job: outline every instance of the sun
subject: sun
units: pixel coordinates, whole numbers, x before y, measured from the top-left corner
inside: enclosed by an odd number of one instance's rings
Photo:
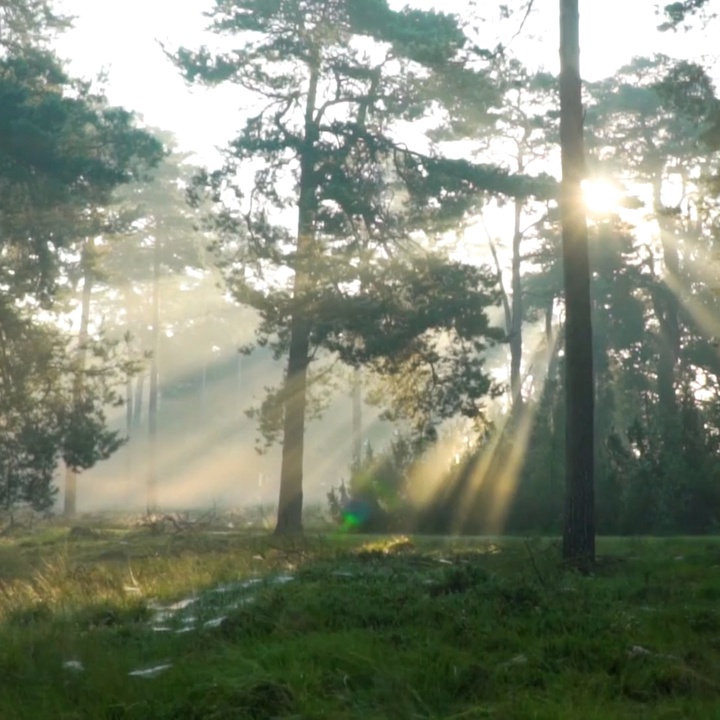
[[[582,184],[584,201],[587,209],[591,214],[600,215],[610,214],[618,210],[621,202],[622,194],[618,186],[609,180],[599,179],[585,180]]]

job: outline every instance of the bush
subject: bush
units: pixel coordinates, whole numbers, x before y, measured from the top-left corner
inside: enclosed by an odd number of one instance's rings
[[[331,489],[327,496],[330,513],[334,520],[348,531],[377,533],[405,530],[402,518],[407,516],[407,482],[410,469],[419,458],[424,447],[399,433],[383,453],[376,455],[371,445],[367,444],[364,456],[351,465],[349,484],[343,478],[339,486]]]

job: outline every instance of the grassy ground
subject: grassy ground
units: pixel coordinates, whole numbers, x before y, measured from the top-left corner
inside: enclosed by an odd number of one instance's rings
[[[592,578],[562,570],[557,561],[558,547],[551,541],[415,538],[408,540],[330,536],[283,543],[260,535],[204,533],[159,534],[106,527],[91,536],[71,539],[67,528],[56,527],[0,541],[0,719],[5,720],[169,720],[312,719],[555,720],[641,718],[720,720],[720,540],[712,538],[653,540],[600,540],[601,563]]]

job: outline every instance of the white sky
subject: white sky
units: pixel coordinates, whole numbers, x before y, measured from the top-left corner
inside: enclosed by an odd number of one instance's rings
[[[155,39],[163,40],[171,49],[181,45],[196,47],[202,44],[206,20],[200,13],[212,0],[60,0],[62,10],[77,17],[76,26],[56,43],[60,55],[69,59],[72,73],[93,78],[103,67],[109,74],[108,94],[111,102],[139,112],[148,124],[172,131],[177,135],[182,149],[196,152],[207,162],[214,146],[223,145],[243,124],[237,108],[242,104],[237,89],[230,87],[209,91],[188,88],[164,56]],[[694,59],[711,52],[714,43],[697,28],[689,33],[658,33],[654,0],[580,0],[581,10],[582,73],[588,80],[607,76],[634,56],[657,52]],[[534,9],[520,36],[512,40],[511,49],[527,63],[556,71],[558,63],[558,0],[535,0]],[[518,19],[497,25],[498,2],[484,3],[480,6],[489,6],[480,30],[487,33],[486,47],[490,47],[499,39],[506,45],[520,25]],[[424,8],[441,6],[444,11],[467,12],[470,0],[409,0],[409,4]],[[405,0],[390,0],[395,7],[406,4]]]

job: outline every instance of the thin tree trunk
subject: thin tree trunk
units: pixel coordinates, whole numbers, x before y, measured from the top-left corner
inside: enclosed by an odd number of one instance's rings
[[[207,380],[208,360],[204,358],[203,363],[201,376],[200,397],[200,417],[202,422],[204,423],[207,417]]]
[[[156,233],[153,249],[153,283],[152,306],[152,355],[150,365],[148,419],[148,469],[146,495],[147,512],[154,512],[157,508],[157,419],[158,397],[158,362],[160,325],[160,240]]]
[[[522,215],[522,202],[517,200],[514,206],[514,227],[512,253],[510,298],[507,292],[502,279],[502,268],[495,243],[488,237],[489,246],[494,261],[499,283],[505,321],[505,328],[510,348],[510,387],[511,403],[513,410],[521,409],[522,403],[522,384],[521,375],[522,353],[522,327],[523,309],[521,275],[521,244],[523,235],[520,226]],[[518,160],[519,172],[524,170],[521,156]]]
[[[239,351],[237,355],[236,369],[238,401],[242,398],[243,392],[243,368],[242,355]],[[241,417],[243,417],[245,413],[241,412]],[[240,406],[240,402],[238,402],[238,406]]]
[[[362,370],[357,366],[353,371],[352,390],[352,459],[354,465],[359,466],[362,460],[362,446],[363,442],[362,435]]]
[[[594,402],[590,280],[587,226],[581,186],[585,171],[583,127],[583,112],[581,90],[578,0],[560,0],[561,45],[560,49],[561,69],[560,75],[562,178],[560,200],[566,312],[565,332],[566,400],[566,499],[563,541],[563,559],[585,571],[595,560],[594,459]]]
[[[135,395],[133,413],[133,425],[135,429],[139,429],[142,421],[142,412],[144,397],[145,372],[140,372],[137,377],[135,387]]]
[[[678,236],[675,217],[669,214],[662,201],[662,173],[658,170],[653,183],[654,205],[663,252],[663,278],[652,294],[654,312],[659,324],[657,377],[658,415],[663,454],[667,457],[675,456],[681,447],[679,410],[676,383],[680,353],[680,308],[678,296],[682,287],[680,276],[680,254],[678,248]],[[684,480],[676,474],[664,474],[657,479],[654,491],[657,505],[656,511],[660,518],[671,518],[676,510],[678,492]]]
[[[508,293],[504,285],[502,274],[502,267],[499,258],[496,246],[492,238],[488,235],[489,248],[495,264],[505,322],[505,330],[508,341],[510,341],[513,325],[513,319],[511,303]],[[512,384],[511,382],[510,397],[510,404],[512,409],[514,398],[512,390]],[[512,349],[511,352],[511,368],[510,373],[512,378]]]
[[[559,350],[562,345],[562,333],[565,331],[562,325],[555,329],[553,326],[553,314],[555,298],[550,298],[546,309],[545,324],[545,333],[547,352],[545,382],[556,382],[558,372]]]
[[[488,242],[490,251],[494,261],[504,315],[506,333],[509,337],[512,327],[512,312],[511,303],[504,285],[502,275],[502,268],[494,241],[488,235]]]
[[[521,408],[523,400],[521,382],[522,344],[522,331],[523,305],[521,283],[521,248],[522,234],[520,226],[522,214],[522,204],[521,200],[516,200],[514,208],[514,228],[512,254],[511,292],[512,293],[511,324],[509,334],[511,358],[511,387],[513,410],[517,410]]]
[[[551,297],[548,301],[545,311],[545,336],[548,346],[552,343],[554,335],[553,330],[554,297]]]
[[[675,383],[680,344],[679,307],[676,294],[680,288],[679,273],[679,255],[673,219],[665,214],[661,199],[662,191],[662,179],[658,176],[653,183],[654,203],[662,244],[665,281],[659,292],[654,295],[654,309],[660,328],[659,356],[657,382],[660,421],[665,441],[671,443],[677,427],[677,401]]]
[[[131,442],[133,432],[134,398],[133,374],[129,371],[126,376],[125,389],[125,405],[126,443],[124,449],[124,472],[126,492],[126,503],[131,501],[132,495],[133,459],[134,448]],[[132,361],[134,357],[134,350],[131,333],[128,331],[125,336],[125,346],[128,362]],[[125,295],[128,318],[130,317],[130,311],[127,302],[128,295]]]
[[[300,154],[300,192],[298,204],[298,233],[295,271],[293,285],[294,308],[290,322],[290,342],[288,364],[284,390],[284,416],[282,458],[276,535],[302,532],[303,479],[303,469],[307,382],[309,359],[310,322],[304,305],[306,292],[312,281],[310,270],[311,257],[314,252],[315,184],[314,173],[314,151],[319,131],[314,117],[319,78],[319,62],[313,61],[311,65],[308,95],[305,113],[304,145]]]
[[[72,402],[76,408],[82,400],[83,384],[83,373],[85,369],[87,350],[89,319],[93,279],[92,274],[92,250],[95,242],[88,237],[84,242],[81,257],[81,262],[83,273],[83,289],[81,299],[81,314],[79,331],[77,356],[78,370],[74,381]],[[64,501],[64,516],[69,517],[75,516],[77,509],[77,471],[66,465]]]
[[[126,434],[129,441],[132,434],[133,424],[133,390],[132,375],[128,374],[126,381],[126,391],[125,395],[126,409]]]
[[[134,449],[131,443],[131,439],[133,426],[133,386],[132,377],[129,373],[126,380],[126,428],[127,442],[124,449],[125,457],[125,471],[126,497],[126,502],[129,502],[132,496],[133,453]]]

